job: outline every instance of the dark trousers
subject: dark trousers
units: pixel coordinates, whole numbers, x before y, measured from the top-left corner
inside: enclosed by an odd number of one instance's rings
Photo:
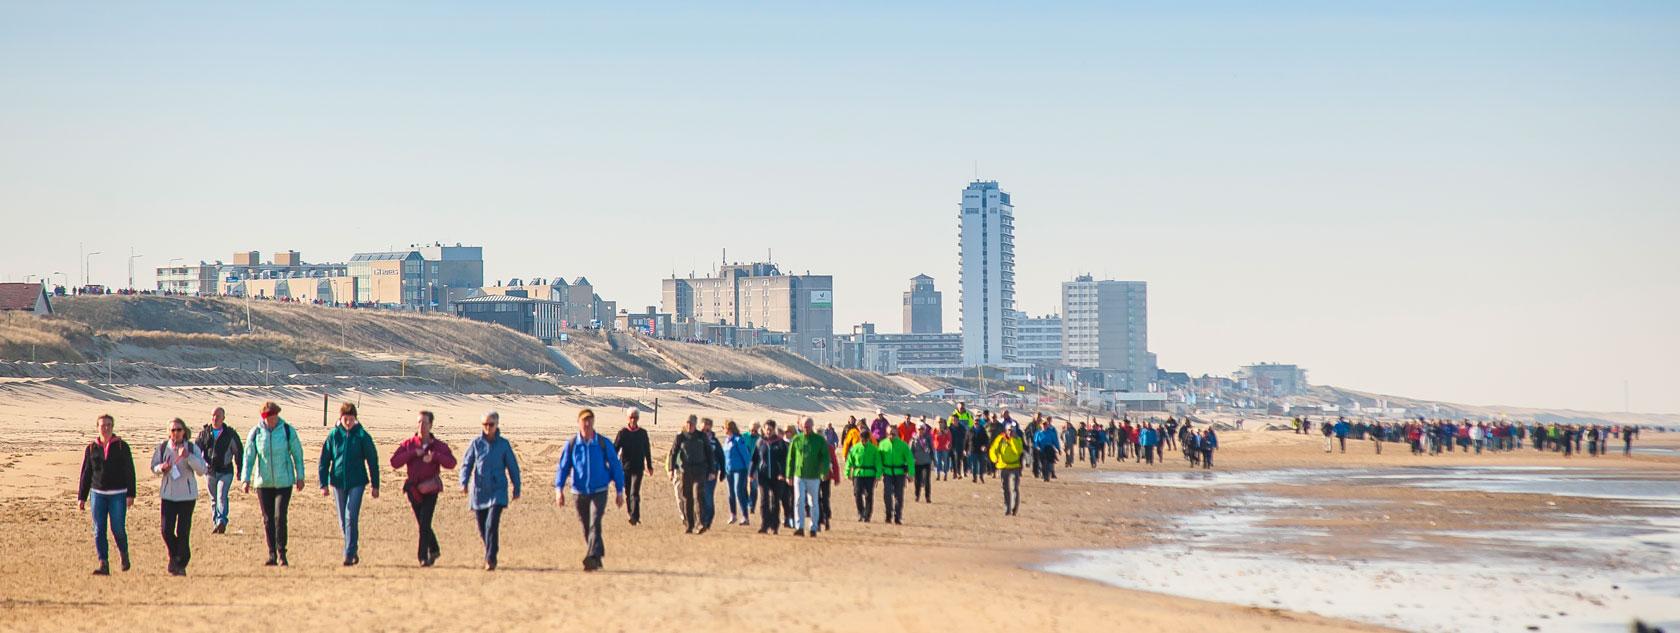
[[[1005,509],[1007,513],[1014,514],[1018,509],[1020,498],[1019,488],[1021,473],[1019,468],[1013,469],[1004,469],[1000,471],[1000,479],[1003,492]]]
[[[485,562],[492,564],[496,564],[499,551],[499,524],[502,513],[506,506],[498,505],[493,505],[487,508],[475,510],[479,532],[485,548]]]
[[[603,490],[597,493],[577,495],[576,509],[586,547],[586,556],[598,559],[604,556],[604,545],[602,531],[602,520],[607,504],[607,491]]]
[[[931,502],[931,464],[926,467],[918,463],[915,475],[915,499]]]
[[[1211,469],[1212,464],[1213,450],[1208,448],[1203,448],[1201,451],[1201,461],[1203,469]]]
[[[440,553],[439,544],[433,528],[433,520],[439,493],[419,494],[411,492],[408,496],[418,526],[419,534],[417,553],[418,559],[423,562]]]
[[[1070,449],[1066,451],[1065,458],[1064,467],[1072,467],[1074,464],[1076,451],[1071,446]]]
[[[260,509],[263,519],[267,547],[270,555],[287,553],[287,513],[293,488],[289,486],[277,488],[259,488],[258,492]]]
[[[1044,464],[1039,473],[1044,481],[1049,481],[1055,477],[1055,469],[1057,461],[1057,448],[1046,448],[1042,450]]]
[[[955,448],[955,441],[953,444],[951,466],[956,477],[960,478],[965,475],[967,468],[967,451],[960,448]]]
[[[781,507],[781,517],[784,522],[791,523],[794,517],[794,483],[790,480],[782,480],[777,490],[777,498]]]
[[[902,514],[904,501],[905,475],[901,474],[889,474],[883,476],[883,504],[888,522],[902,522]]]
[[[644,476],[642,471],[632,472],[626,471],[625,475],[626,491],[626,505],[629,521],[633,524],[639,523],[641,516],[641,487]]]
[[[781,520],[782,499],[787,482],[778,480],[759,478],[760,498],[760,513],[761,522],[760,529],[778,533],[781,526]]]
[[[1154,447],[1150,446],[1144,446],[1140,452],[1144,458],[1146,463],[1153,466],[1155,459],[1155,454]]]
[[[831,501],[831,482],[827,479],[823,479],[819,486],[819,503],[821,523],[824,529],[829,529],[832,515]]]
[[[860,477],[853,477],[853,486],[854,500],[859,520],[867,521],[872,519],[874,500],[875,477]]]
[[[171,566],[184,570],[191,558],[190,543],[190,533],[195,500],[174,501],[162,500],[162,535],[169,555]]]
[[[699,520],[699,508],[697,507],[705,478],[704,474],[691,474],[685,471],[681,476],[680,494],[683,505],[682,513],[686,529],[692,531]]]

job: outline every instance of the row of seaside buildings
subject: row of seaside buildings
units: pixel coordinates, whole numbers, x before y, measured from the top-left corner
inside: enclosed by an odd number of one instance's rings
[[[282,251],[266,261],[257,251],[235,253],[231,261],[157,267],[157,291],[177,294],[244,296],[343,306],[443,312],[511,327],[553,344],[566,340],[568,330],[603,329],[635,332],[646,336],[738,347],[778,345],[822,366],[952,377],[978,376],[1043,384],[1079,394],[1080,399],[1137,404],[1160,400],[1169,389],[1190,387],[1187,375],[1162,372],[1148,345],[1147,283],[1141,281],[1099,280],[1085,274],[1061,283],[1060,313],[1034,317],[1015,309],[1014,205],[996,181],[974,181],[964,189],[958,211],[958,328],[948,332],[943,321],[943,295],[930,275],[916,275],[902,295],[902,332],[880,332],[872,322],[852,325],[849,333],[835,330],[833,276],[784,273],[774,262],[722,263],[710,275],[663,278],[659,305],[636,311],[619,309],[583,277],[542,276],[485,282],[483,247],[432,243],[391,251],[357,253],[344,263],[306,263],[297,251]],[[1255,366],[1256,387],[1293,392],[1305,386],[1304,373],[1290,366]]]

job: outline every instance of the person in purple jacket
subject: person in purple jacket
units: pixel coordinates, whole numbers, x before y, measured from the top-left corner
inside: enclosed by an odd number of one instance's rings
[[[586,546],[586,554],[581,563],[585,572],[595,571],[601,568],[604,549],[602,521],[606,505],[607,488],[610,484],[615,490],[615,506],[623,507],[625,478],[623,467],[611,441],[595,432],[593,410],[585,408],[578,412],[579,433],[567,443],[560,456],[554,483],[557,507],[564,507],[566,484],[570,481],[572,490],[578,494],[577,512]]]

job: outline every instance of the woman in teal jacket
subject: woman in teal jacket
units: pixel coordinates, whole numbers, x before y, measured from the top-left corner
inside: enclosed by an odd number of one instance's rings
[[[323,497],[330,493],[334,497],[344,543],[344,567],[358,564],[359,517],[364,491],[371,485],[371,496],[377,500],[379,493],[379,463],[374,442],[359,421],[355,404],[343,403],[340,409],[340,423],[332,429],[323,444],[318,465],[318,477]]]
[[[510,502],[509,489],[511,484],[511,499],[516,500],[520,497],[521,480],[518,462],[509,442],[499,434],[499,413],[492,411],[484,416],[482,434],[471,442],[460,462],[459,477],[463,492],[469,493],[469,505],[476,513],[480,534],[485,546],[486,571],[492,571],[496,568],[499,549],[499,523],[502,512]]]

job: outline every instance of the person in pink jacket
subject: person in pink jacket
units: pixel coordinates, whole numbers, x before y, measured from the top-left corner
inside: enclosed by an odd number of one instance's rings
[[[402,488],[409,500],[419,527],[418,559],[422,567],[431,567],[441,554],[432,523],[438,497],[443,487],[440,471],[456,468],[457,462],[448,445],[431,434],[434,417],[431,411],[420,411],[417,419],[418,429],[415,435],[403,441],[390,457],[392,469],[406,469],[406,479]]]

